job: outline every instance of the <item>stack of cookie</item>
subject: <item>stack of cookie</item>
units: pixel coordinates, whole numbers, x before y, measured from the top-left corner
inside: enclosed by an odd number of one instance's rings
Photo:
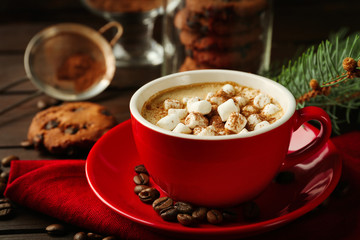
[[[174,21],[175,26],[179,31],[179,39],[186,51],[186,58],[178,71],[185,71],[199,69],[219,68],[226,69],[233,69],[251,72],[258,71],[261,61],[264,45],[262,37],[264,32],[262,20],[262,14],[268,6],[268,0],[185,0],[185,4],[183,8],[176,13]]]

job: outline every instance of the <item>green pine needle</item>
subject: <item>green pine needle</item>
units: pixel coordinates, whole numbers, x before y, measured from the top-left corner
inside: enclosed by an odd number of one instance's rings
[[[283,67],[280,73],[276,76],[269,76],[274,80],[288,88],[292,93],[296,99],[302,96],[311,90],[309,83],[311,79],[316,79],[320,86],[332,86],[329,96],[319,95],[303,103],[298,103],[298,108],[309,106],[317,106],[323,108],[331,117],[333,128],[335,134],[340,134],[342,124],[349,124],[353,119],[350,117],[355,114],[355,120],[360,126],[360,113],[359,109],[360,105],[360,78],[356,78],[350,79],[346,77],[342,64],[343,60],[347,57],[353,57],[356,61],[360,59],[360,34],[355,34],[345,37],[345,33],[341,32],[336,35],[321,43],[317,48],[311,47],[304,52],[296,61],[289,61],[288,65]],[[339,80],[335,85],[330,82],[343,78],[345,79]]]

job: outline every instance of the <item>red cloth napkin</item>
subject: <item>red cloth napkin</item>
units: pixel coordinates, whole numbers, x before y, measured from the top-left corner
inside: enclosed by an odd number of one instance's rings
[[[139,225],[121,216],[109,208],[99,200],[90,188],[86,179],[85,172],[85,160],[20,160],[11,162],[9,181],[4,195],[19,204],[51,216],[93,232],[104,234],[105,236],[114,235],[118,236],[122,239],[162,239],[162,236],[158,235]]]
[[[21,160],[12,162],[9,180],[5,194],[9,198],[19,204],[91,231],[106,235],[115,235],[123,239],[139,239],[143,240],[164,239],[167,238],[125,218],[110,209],[97,198],[88,185],[85,174],[85,161],[81,160]],[[277,230],[257,236],[250,239],[300,239],[359,239],[360,235],[360,149],[360,132],[353,132],[332,139],[343,158],[344,167],[343,178],[355,186],[347,197],[333,200],[325,210],[317,215],[309,214]]]

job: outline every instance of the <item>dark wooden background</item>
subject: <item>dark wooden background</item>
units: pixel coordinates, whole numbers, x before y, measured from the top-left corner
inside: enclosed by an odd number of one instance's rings
[[[359,21],[360,1],[352,0],[274,0],[274,29],[272,51],[272,64],[279,66],[299,54],[311,45],[317,44],[326,39],[331,34],[343,28],[347,28],[351,32],[360,31]],[[30,39],[39,31],[46,27],[56,23],[69,22],[75,22],[85,24],[96,29],[105,24],[105,20],[91,13],[77,0],[0,0],[0,87],[25,76],[23,61],[24,51]],[[0,117],[0,158],[13,154],[17,155],[22,159],[50,159],[55,157],[32,150],[23,149],[19,143],[26,138],[27,130],[32,118],[38,110],[36,106],[37,98]],[[118,70],[111,87],[92,101],[101,103],[110,109],[120,123],[130,117],[128,106],[129,99],[138,86],[159,76],[160,72],[158,68],[140,70],[136,69],[126,69]],[[53,239],[44,233],[44,228],[48,225],[59,221],[50,217],[37,213],[25,208],[18,206],[16,217],[10,220],[0,222],[0,239]],[[5,93],[0,93],[0,109],[32,93],[36,90],[30,83],[26,83]],[[56,239],[72,239],[73,233],[78,230],[74,227],[68,235]],[[160,39],[160,24],[157,22],[155,38]],[[130,84],[134,87],[123,87]],[[6,167],[4,171],[10,171]]]

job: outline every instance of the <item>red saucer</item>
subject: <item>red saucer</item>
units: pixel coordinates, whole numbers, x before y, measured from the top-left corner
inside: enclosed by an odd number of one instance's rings
[[[166,222],[152,209],[151,205],[142,203],[133,191],[135,185],[133,181],[134,167],[142,163],[138,156],[132,134],[131,123],[128,119],[111,130],[100,139],[91,150],[86,163],[86,173],[89,184],[97,196],[107,205],[120,214],[134,221],[163,233],[176,236],[217,238],[222,237],[239,237],[252,235],[277,228],[299,217],[312,210],[328,197],[338,183],[341,173],[341,162],[333,144],[329,141],[325,147],[317,154],[303,163],[296,166],[291,170],[295,175],[295,181],[288,184],[271,183],[265,191],[254,201],[259,205],[261,216],[257,222],[247,222],[242,220],[217,226],[208,224],[204,224],[196,227],[185,227],[178,223]],[[289,150],[294,150],[311,141],[316,135],[317,129],[309,125],[305,125],[294,133]],[[157,187],[151,180],[150,185]],[[161,196],[166,195],[161,191]]]

